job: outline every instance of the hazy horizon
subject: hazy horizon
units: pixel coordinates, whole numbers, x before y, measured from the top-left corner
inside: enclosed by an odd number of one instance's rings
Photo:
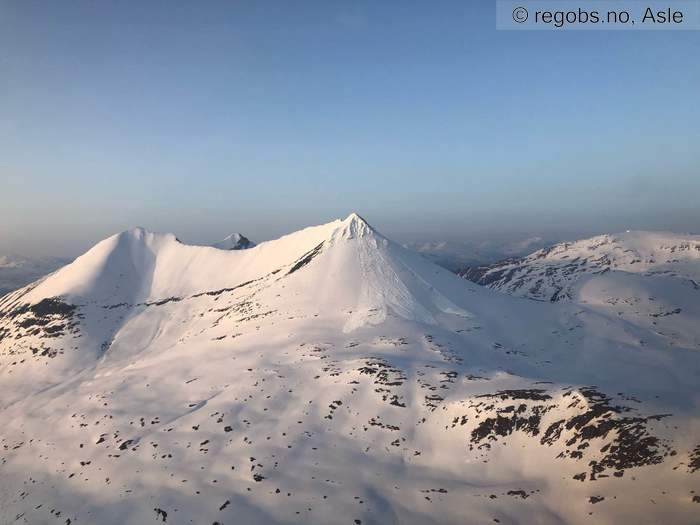
[[[240,233],[256,243],[269,241],[305,228],[345,218],[349,213],[328,214],[310,222],[284,226],[270,221],[263,221],[260,225],[250,224],[249,220],[241,220],[238,224],[249,224],[246,228],[237,228],[234,223],[227,229],[228,223],[211,224],[211,229],[207,231],[185,227],[181,230],[169,228],[167,222],[154,221],[155,227],[142,223],[118,225],[112,229],[104,227],[90,231],[82,229],[76,232],[60,231],[52,237],[50,228],[44,232],[45,237],[40,241],[35,237],[21,238],[11,233],[2,241],[10,241],[0,245],[0,255],[11,255],[33,257],[57,257],[69,260],[80,255],[102,240],[120,232],[136,227],[142,227],[155,233],[173,233],[185,244],[208,245],[221,240],[233,233]],[[567,229],[542,224],[540,228],[526,229],[489,228],[486,224],[476,227],[472,224],[465,224],[462,229],[449,224],[449,218],[442,223],[435,221],[418,222],[406,224],[390,219],[375,221],[373,217],[360,213],[372,226],[391,239],[402,244],[417,245],[433,242],[468,246],[483,243],[517,243],[534,238],[541,239],[541,244],[545,245],[567,240],[574,240],[609,233],[618,233],[629,230],[668,231],[679,233],[698,234],[696,230],[681,227],[682,221],[673,227],[672,222],[662,223],[660,227],[644,221],[639,222],[650,226],[634,227],[622,221],[609,223],[611,227],[584,227]],[[485,257],[483,261],[500,259],[500,252],[494,251],[494,257]],[[529,253],[526,249],[517,253]]]
[[[495,9],[488,3],[443,2],[439,6],[362,2],[307,2],[299,4],[256,2],[167,2],[97,4],[81,1],[68,3],[4,2],[0,4],[0,160],[0,253],[74,257],[102,238],[136,225],[176,234],[186,242],[213,242],[236,230],[259,242],[357,211],[385,234],[400,241],[543,237],[572,238],[628,229],[700,231],[699,118],[700,71],[687,57],[700,56],[700,42],[695,31],[512,32],[495,30]]]

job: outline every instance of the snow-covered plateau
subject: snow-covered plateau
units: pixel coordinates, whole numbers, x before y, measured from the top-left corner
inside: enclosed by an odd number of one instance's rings
[[[640,235],[639,246],[608,236],[599,247],[581,246],[575,253],[600,269],[572,280],[542,280],[542,292],[516,297],[467,281],[382,236],[357,214],[241,250],[185,245],[174,236],[133,229],[108,238],[53,274],[0,298],[0,524],[322,524],[697,523],[700,510],[700,306],[698,240],[665,239],[683,249],[644,251],[647,241]],[[555,273],[561,277],[582,267],[572,253]],[[610,271],[605,271],[605,253],[616,254],[624,246]],[[549,302],[555,288],[570,300]]]

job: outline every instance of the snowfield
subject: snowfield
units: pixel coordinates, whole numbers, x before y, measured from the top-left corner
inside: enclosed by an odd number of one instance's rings
[[[575,282],[576,300],[552,303],[512,297],[467,281],[382,236],[356,214],[242,250],[183,245],[172,234],[156,234],[138,228],[110,237],[53,274],[0,299],[0,523],[67,524],[416,523],[696,523],[700,505],[700,312],[697,288],[687,284],[699,274],[700,259],[673,252],[680,264],[643,261],[644,272],[588,275]]]

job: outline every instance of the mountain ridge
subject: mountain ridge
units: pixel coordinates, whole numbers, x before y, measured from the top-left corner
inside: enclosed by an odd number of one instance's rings
[[[691,495],[696,473],[700,362],[697,351],[672,345],[668,338],[593,305],[526,301],[474,285],[386,238],[355,213],[345,219],[307,228],[242,251],[183,245],[175,236],[135,229],[110,237],[52,276],[0,299],[0,522],[121,524],[166,523],[330,523],[344,517],[348,523],[463,523],[466,515],[478,522],[587,523],[592,511],[600,523],[647,519],[692,523],[697,509]]]
[[[678,234],[668,232],[629,231],[622,233],[601,235],[573,242],[563,242],[538,250],[527,256],[511,258],[492,264],[463,269],[457,273],[472,281],[509,294],[535,299],[552,301],[571,300],[574,292],[573,285],[582,275],[599,274],[611,271],[673,276],[697,283],[700,279],[700,235]]]

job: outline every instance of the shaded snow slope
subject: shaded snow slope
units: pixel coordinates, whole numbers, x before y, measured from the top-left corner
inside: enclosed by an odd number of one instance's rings
[[[581,287],[581,304],[532,302],[500,294],[466,281],[385,238],[354,213],[344,220],[314,227],[239,252],[183,245],[175,237],[135,229],[109,238],[51,277],[0,298],[0,523],[320,523],[548,523],[693,522],[700,506],[695,500],[700,472],[699,406],[700,352],[676,345],[649,325],[631,323],[597,302],[600,282]],[[687,337],[697,337],[697,328],[686,324]]]

